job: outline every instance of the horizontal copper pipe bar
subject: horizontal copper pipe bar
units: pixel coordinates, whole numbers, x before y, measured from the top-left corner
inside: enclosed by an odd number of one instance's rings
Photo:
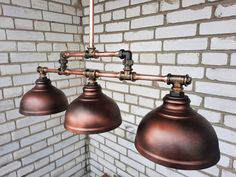
[[[167,76],[162,76],[154,75],[140,74],[136,73],[133,78],[135,80],[143,80],[158,81],[167,82]]]
[[[90,55],[89,54],[89,58],[105,57],[119,57],[119,51],[106,52],[102,52],[96,51]],[[86,53],[84,52],[65,52],[64,51],[63,56],[68,58],[71,57],[86,57]]]
[[[85,52],[64,52],[63,55],[65,57],[69,57],[67,58],[72,57],[84,57],[85,56]]]
[[[119,56],[119,52],[95,52],[95,57],[118,57]]]
[[[94,70],[76,69],[72,70],[66,69],[63,74],[67,75],[72,74],[78,75],[82,75],[86,77],[88,77],[89,74],[94,74],[95,77],[103,77],[114,78],[118,78],[124,80],[130,80],[128,79],[122,79],[121,76],[120,72],[104,71]],[[132,73],[134,74],[133,77],[131,77],[133,81],[138,80],[145,80],[156,81],[167,82],[167,76],[148,75],[142,74]],[[50,68],[42,67],[43,71],[43,72],[48,73],[58,73],[58,71],[59,70]]]

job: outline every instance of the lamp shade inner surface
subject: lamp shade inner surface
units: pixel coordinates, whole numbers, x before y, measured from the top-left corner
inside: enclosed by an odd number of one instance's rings
[[[164,104],[147,114],[139,124],[135,141],[135,145],[138,151],[144,156],[154,162],[165,166],[179,169],[194,170],[206,168],[216,164],[219,160],[220,156],[218,141],[217,135],[209,122],[190,107],[190,99],[186,96],[175,97],[167,94],[164,98]]]
[[[42,115],[47,115],[56,113],[64,111],[67,107],[68,103],[67,99],[65,95],[62,91],[51,85],[51,80],[45,77],[44,78],[40,78],[36,80],[35,85],[32,89],[25,94],[22,99],[21,99],[19,112],[24,115],[29,115],[33,116]]]
[[[68,130],[74,133],[79,134],[89,134],[100,133],[112,130],[119,126],[122,122],[119,108],[115,102],[109,97],[102,93],[100,85],[96,83],[88,83],[83,89],[83,93],[76,99],[70,104],[66,112],[65,117],[64,127]]]

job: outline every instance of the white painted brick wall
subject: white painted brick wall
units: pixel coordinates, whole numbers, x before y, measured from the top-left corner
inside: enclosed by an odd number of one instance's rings
[[[68,153],[78,152],[84,158],[77,159],[75,155],[70,158],[73,163],[65,161],[59,174],[69,174],[71,177],[77,173],[82,176],[87,172],[84,170],[78,170],[76,167],[85,168],[85,163],[86,157],[84,156],[85,136],[80,137],[72,134],[68,134],[62,126],[63,122],[61,118],[63,113],[57,114],[53,116],[38,116],[34,117],[24,116],[19,113],[19,101],[23,94],[32,87],[35,80],[38,76],[35,69],[40,65],[54,67],[59,64],[53,63],[59,59],[59,52],[71,48],[77,48],[72,45],[80,45],[73,39],[78,36],[78,32],[80,17],[76,15],[75,11],[79,10],[74,7],[74,1],[61,1],[47,2],[43,0],[12,0],[11,2],[7,0],[0,0],[0,83],[0,164],[0,176],[18,177],[23,176],[50,176],[51,172],[56,169],[56,165],[62,156]],[[57,83],[58,86],[63,88],[74,97],[77,97],[77,92],[72,92],[76,87],[69,89],[69,83],[74,77],[62,78],[58,81],[52,78],[53,83]],[[52,58],[53,50],[58,51],[54,56],[54,61],[49,62]],[[79,85],[84,81],[80,78],[75,79]],[[61,154],[56,158],[49,158],[54,154]],[[76,146],[77,141],[81,142],[81,146]],[[78,21],[71,21],[74,17]],[[67,85],[62,83],[67,81]],[[82,91],[78,89],[78,94]]]

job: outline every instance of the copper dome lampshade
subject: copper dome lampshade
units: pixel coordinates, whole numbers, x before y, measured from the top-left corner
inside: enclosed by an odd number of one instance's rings
[[[220,154],[217,135],[209,122],[190,107],[190,99],[182,93],[178,95],[172,92],[163,98],[164,103],[161,106],[148,113],[139,124],[135,141],[135,145],[137,149],[143,156],[156,163],[169,167],[187,170],[194,170],[206,168],[214,165],[220,160]]]
[[[67,107],[68,103],[67,99],[65,95],[62,91],[51,85],[51,80],[46,77],[40,77],[40,78],[36,80],[35,85],[32,89],[25,94],[22,99],[21,99],[19,112],[24,115],[38,116],[39,115],[47,115],[56,113],[64,111]]]
[[[76,134],[90,134],[106,132],[116,128],[120,125],[122,121],[120,112],[119,108],[115,102],[109,97],[102,93],[100,85],[95,82],[93,83],[89,83],[85,86],[84,86],[82,95],[81,95],[70,104],[66,112],[65,117],[64,127],[69,131]]]

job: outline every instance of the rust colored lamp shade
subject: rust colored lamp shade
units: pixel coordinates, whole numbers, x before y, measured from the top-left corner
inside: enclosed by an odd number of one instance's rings
[[[220,160],[220,154],[217,135],[209,122],[190,107],[190,101],[188,97],[183,94],[177,96],[173,93],[172,93],[165,96],[163,100],[165,102],[161,106],[148,113],[139,124],[135,141],[135,145],[137,149],[143,156],[156,163],[169,167],[187,170],[194,170],[206,168],[214,165]]]
[[[102,93],[100,85],[96,83],[90,83],[86,85],[83,89],[83,93],[76,99],[70,104],[66,112],[64,126],[67,130],[73,133],[78,134],[90,134],[106,132],[116,128],[120,125],[122,121],[120,112],[119,108],[115,102],[109,97]]]
[[[51,83],[50,79],[44,77],[36,80],[34,88],[33,88],[24,95],[22,99],[21,99],[19,112],[24,115],[36,116],[41,115],[47,115],[56,113],[64,111],[67,107],[68,106],[68,102],[66,97],[64,93],[55,87],[51,85]]]

